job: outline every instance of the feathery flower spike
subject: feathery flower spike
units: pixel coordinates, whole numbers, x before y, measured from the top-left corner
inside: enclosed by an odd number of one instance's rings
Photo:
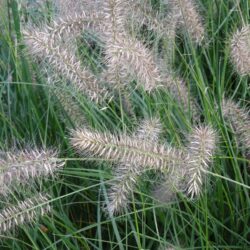
[[[136,131],[133,135],[136,138],[153,143],[158,143],[159,138],[160,134],[162,131],[162,126],[159,119],[157,118],[152,118],[148,119],[144,119],[139,125]]]
[[[137,177],[141,174],[138,172],[136,172],[135,166],[129,163],[125,162],[121,162],[117,167],[115,170],[114,177],[115,178],[109,190],[108,191],[108,199],[109,201],[106,208],[105,208],[108,212],[109,215],[112,216],[115,214],[123,213],[128,206],[129,200],[131,194],[134,190],[137,183]]]
[[[105,34],[107,41],[114,41],[116,40],[116,36],[122,33],[125,29],[124,25],[126,21],[126,14],[127,14],[126,10],[128,9],[127,6],[129,2],[128,0],[104,0],[103,5],[103,13],[104,17],[103,30]]]
[[[126,18],[128,14],[128,1],[114,0],[106,0],[104,7],[104,14],[105,18],[104,27],[104,31],[106,43],[106,56],[105,60],[107,63],[108,70],[104,74],[109,82],[119,86],[123,83],[130,81],[134,77],[138,80],[138,84],[144,86],[145,90],[150,91],[158,86],[158,82],[160,81],[160,77],[158,69],[150,52],[144,45],[134,38],[133,38],[127,33],[125,28]]]
[[[231,40],[231,58],[234,65],[236,69],[240,75],[249,75],[250,73],[250,25],[243,26],[240,30],[236,31]]]
[[[32,149],[28,150],[22,150],[10,152],[4,152],[1,154],[0,163],[1,172],[0,173],[0,195],[7,195],[11,187],[27,184],[31,179],[42,177],[50,176],[54,174],[58,169],[64,166],[65,162],[57,158],[57,152],[53,150],[45,150]]]
[[[62,19],[61,17],[59,20],[55,20],[51,26],[47,26],[46,28],[50,33],[50,37],[51,47],[56,46],[56,42],[58,42],[67,36],[74,37],[81,34],[82,32],[86,30],[93,29],[99,31],[103,17],[100,13],[95,13],[95,12],[87,15],[85,12],[80,13],[82,14],[77,14],[77,13],[66,16]]]
[[[127,162],[134,165],[139,165],[147,169],[152,169],[161,171],[165,171],[169,169],[174,166],[183,162],[183,152],[173,148],[165,148],[164,146],[157,143],[152,143],[129,136],[123,134],[118,136],[107,133],[92,132],[91,130],[84,128],[72,130],[71,141],[71,145],[80,152],[84,152],[88,153],[92,156],[98,155],[98,156],[108,160],[113,160],[117,162]]]
[[[197,10],[198,9],[196,5],[195,0],[171,0],[170,2],[172,7],[179,11],[179,26],[181,26],[185,28],[189,33],[192,40],[198,44],[201,44],[204,39],[205,35],[205,31],[202,22],[201,18]]]
[[[149,2],[143,1],[132,1],[129,7],[130,7],[128,15],[128,19],[131,23],[130,25],[134,29],[138,24],[141,28],[143,26],[141,25],[146,25],[147,29],[150,30],[154,31],[158,36],[163,37],[167,37],[168,40],[170,35],[171,36],[175,36],[176,25],[179,17],[175,12],[177,11],[174,9],[170,11],[165,14],[165,12],[162,13],[154,10]]]
[[[222,103],[222,113],[224,118],[225,118],[231,123],[237,137],[239,144],[241,148],[245,149],[248,157],[250,157],[250,125],[249,110],[245,110],[245,109],[240,107],[240,105],[236,103],[232,100],[226,99],[224,99]]]
[[[48,195],[44,195],[40,193],[36,197],[30,198],[23,201],[17,202],[19,203],[15,206],[11,206],[7,207],[0,211],[0,233],[4,233],[8,231],[13,230],[18,226],[34,222],[39,216],[43,216],[47,214],[51,211],[51,207],[48,203],[49,199]]]
[[[138,84],[144,87],[146,91],[150,91],[160,86],[161,78],[159,70],[155,62],[150,50],[147,49],[142,43],[126,34],[122,34],[116,35],[116,40],[112,41],[113,42],[107,44],[106,53],[106,60],[108,63],[109,75],[114,76],[118,74],[121,79],[125,78],[132,75],[134,79],[138,80]]]
[[[187,194],[192,198],[196,197],[196,196],[200,195],[205,176],[206,176],[206,171],[209,167],[209,164],[211,161],[216,148],[216,132],[209,126],[201,126],[199,127],[195,127],[189,137],[187,148],[190,157],[189,161],[187,165],[186,173],[187,189]]]
[[[56,13],[56,15],[60,17],[63,16],[69,16],[73,14],[71,13],[82,14],[84,11],[89,13],[92,12],[93,12],[93,10],[98,8],[102,1],[90,0],[53,0],[52,5],[53,3]]]
[[[114,180],[108,192],[109,202],[106,206],[110,216],[117,213],[122,213],[128,206],[128,202],[132,192],[133,192],[137,183],[137,179],[142,173],[144,169],[139,165],[134,165],[128,162],[120,162],[115,169]],[[157,143],[161,132],[161,125],[159,119],[144,119],[141,123],[137,130],[133,135],[133,137],[142,140],[146,141],[149,143]]]
[[[32,54],[42,59],[46,59],[53,67],[58,73],[65,77],[72,82],[74,87],[82,91],[88,95],[90,99],[99,101],[101,97],[102,101],[107,95],[107,91],[100,87],[98,83],[97,78],[88,70],[82,66],[80,61],[66,48],[64,48],[59,45],[54,45],[54,38],[50,37],[51,33],[47,31],[43,32],[39,31],[35,30],[27,30],[23,32],[25,37],[26,43]]]

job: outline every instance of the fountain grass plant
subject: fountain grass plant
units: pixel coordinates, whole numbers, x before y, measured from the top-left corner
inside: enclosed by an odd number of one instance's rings
[[[34,156],[30,161],[25,161],[25,166],[39,167],[41,173],[51,170],[51,161],[40,161],[39,149],[55,148],[59,154],[55,159],[62,168],[57,167],[56,178],[48,177],[29,182],[30,174],[24,174],[25,182],[21,189],[15,188],[2,197],[0,205],[1,249],[211,249],[248,249],[250,245],[249,236],[250,202],[249,151],[249,94],[248,57],[250,48],[247,42],[250,4],[246,1],[173,0],[123,1],[116,0],[94,1],[75,1],[74,14],[69,12],[72,2],[60,1],[0,0],[0,159],[1,173],[5,173],[6,153],[15,148],[11,155],[13,170],[23,165],[23,159],[12,156],[17,152],[21,155],[28,152]],[[33,150],[27,151],[27,145],[36,145]],[[163,24],[169,24],[169,29],[165,30]],[[35,156],[39,162],[32,164]],[[10,180],[5,178],[2,184]]]

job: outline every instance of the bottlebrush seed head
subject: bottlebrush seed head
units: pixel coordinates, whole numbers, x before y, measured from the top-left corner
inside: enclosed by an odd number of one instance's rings
[[[232,100],[226,99],[224,99],[222,103],[222,111],[223,117],[227,119],[231,124],[237,136],[237,139],[241,148],[247,151],[246,153],[250,156],[250,123],[249,110],[240,107],[240,105],[236,103]]]
[[[198,12],[198,8],[196,3],[195,0],[170,0],[171,5],[174,9],[178,10],[179,14],[179,26],[181,26],[185,28],[188,32],[189,33],[191,38],[195,43],[200,44],[201,44],[204,39],[205,35],[205,30],[202,22],[201,17]]]
[[[128,208],[128,204],[131,193],[135,190],[138,179],[144,170],[142,166],[137,164],[135,165],[128,162],[120,162],[115,169],[114,180],[108,192],[109,199],[109,203],[107,205],[107,209],[110,215],[121,213],[127,208]],[[161,124],[159,120],[160,119],[153,118],[149,119],[145,119],[142,121],[133,135],[133,138],[146,141],[149,143],[158,143],[159,136],[161,132],[162,128]]]
[[[159,119],[157,118],[152,118],[150,119],[144,119],[139,125],[134,135],[136,138],[141,139],[147,141],[158,143],[159,137],[162,131],[162,126]]]
[[[113,40],[115,41],[116,37],[116,35],[123,32],[124,30],[124,25],[126,20],[126,16],[127,5],[129,1],[125,0],[104,0],[103,3],[104,22],[103,23],[104,31],[107,38],[109,37]]]
[[[146,48],[146,46],[139,41],[129,36],[129,34],[124,33],[120,33],[116,35],[116,39],[111,41],[107,44],[106,51],[106,59],[110,74],[117,75],[122,79],[125,79],[124,75],[128,78],[136,79],[139,85],[144,87],[146,91],[150,91],[156,88],[160,85],[161,78],[159,70],[154,60],[154,58],[150,50]]]
[[[187,147],[188,152],[190,157],[189,161],[187,165],[186,173],[187,183],[187,194],[192,198],[199,195],[202,190],[202,186],[206,175],[206,171],[209,167],[209,164],[211,161],[216,148],[216,133],[212,127],[208,126],[200,126],[195,128],[189,137],[189,143]]]
[[[103,20],[103,16],[99,13],[93,11],[89,14],[86,14],[83,10],[79,15],[77,12],[68,14],[68,15],[63,16],[58,19],[54,20],[53,24],[45,26],[45,28],[50,34],[50,39],[51,45],[56,46],[57,41],[58,42],[65,41],[69,37],[76,39],[77,36],[81,35],[83,31],[90,30],[94,30],[99,31],[100,29],[101,24]]]
[[[54,0],[51,2],[56,10],[56,11],[57,16],[61,17],[64,16],[70,16],[73,14],[71,13],[76,13],[80,15],[84,12],[93,13],[93,9],[97,9],[98,5],[100,5],[102,1],[80,0],[73,0],[75,1],[69,0]]]
[[[36,57],[46,61],[52,66],[54,71],[59,75],[63,76],[65,79],[69,80],[76,89],[85,93],[92,100],[98,102],[105,99],[108,95],[108,93],[103,86],[100,85],[96,77],[92,73],[91,71],[84,67],[81,63],[77,58],[65,44],[63,47],[61,43],[55,43],[55,38],[53,34],[53,27],[46,26],[43,31],[39,31],[35,29],[31,29],[23,31],[24,36],[26,44],[31,54]]]
[[[234,33],[232,38],[231,41],[231,58],[234,65],[236,69],[240,75],[249,75],[250,73],[250,25],[247,25],[238,30]]]
[[[19,203],[15,206],[11,206],[7,207],[0,211],[0,232],[3,233],[14,229],[18,226],[20,226],[24,224],[31,223],[36,220],[39,216],[43,216],[47,214],[51,211],[51,207],[48,203],[49,199],[49,195],[47,195],[40,194],[35,197],[27,199],[23,201],[17,202]]]
[[[146,141],[124,135],[117,136],[107,133],[102,133],[94,132],[85,128],[73,130],[72,132],[71,141],[72,146],[81,152],[86,152],[93,156],[98,155],[99,157],[103,157],[108,160],[113,160],[117,161],[128,162],[135,165],[139,165],[146,168],[158,170],[162,171],[168,169],[181,162],[182,162],[182,153],[172,148],[166,148],[162,145],[154,143],[149,143]]]
[[[54,175],[55,171],[64,166],[65,162],[57,158],[58,155],[56,151],[52,150],[44,150],[34,149],[30,150],[26,149],[27,150],[22,150],[10,152],[5,152],[0,160],[0,166],[1,170],[0,175],[0,194],[7,195],[11,187],[27,184],[32,179]]]
[[[123,162],[118,164],[116,168],[114,176],[114,180],[109,190],[108,191],[108,199],[109,201],[107,205],[106,210],[107,210],[109,215],[112,216],[115,214],[119,214],[124,212],[126,208],[128,208],[129,199],[131,195],[131,194],[135,189],[137,180],[140,173],[136,172],[136,169],[133,169],[133,167],[137,167],[129,163]]]

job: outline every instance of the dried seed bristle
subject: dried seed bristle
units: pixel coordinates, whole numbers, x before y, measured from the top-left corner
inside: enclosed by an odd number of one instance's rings
[[[136,138],[143,140],[148,141],[152,143],[158,143],[160,134],[162,131],[162,125],[159,119],[157,118],[152,118],[150,119],[144,119],[139,125],[136,131],[133,136]]]
[[[56,46],[57,41],[59,43],[63,40],[61,39],[65,39],[69,36],[74,38],[82,33],[87,30],[94,30],[99,31],[100,29],[101,24],[103,20],[103,15],[102,17],[101,13],[95,12],[89,13],[91,14],[86,14],[85,12],[81,12],[81,14],[74,13],[63,17],[64,18],[60,17],[58,20],[54,20],[52,24],[50,26],[46,26],[45,29],[49,29],[48,30],[50,34],[50,39],[51,45],[49,46]]]
[[[127,5],[129,1],[125,0],[104,0],[103,5],[103,12],[104,18],[103,27],[103,31],[105,34],[107,41],[107,42],[112,41],[116,41],[117,35],[118,35],[124,32],[124,25],[126,21],[126,15]]]

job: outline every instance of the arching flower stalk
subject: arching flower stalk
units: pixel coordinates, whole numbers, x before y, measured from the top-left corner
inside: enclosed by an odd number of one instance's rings
[[[128,205],[129,198],[134,190],[140,176],[148,170],[152,170],[166,174],[171,173],[173,168],[177,168],[182,169],[188,159],[188,155],[183,151],[173,148],[164,146],[159,144],[158,141],[160,130],[160,125],[157,120],[145,120],[132,136],[123,135],[115,136],[107,133],[103,134],[84,129],[78,129],[72,132],[71,144],[79,151],[93,156],[95,155],[109,160],[113,160],[118,163],[117,167],[115,169],[115,179],[108,193],[109,202],[107,205],[107,210],[111,216],[116,213],[121,213]]]
[[[119,0],[105,0],[104,2],[96,4],[96,9],[94,13],[90,13],[87,7],[88,15],[84,11],[80,14],[76,11],[76,15],[65,16],[60,20],[56,21],[50,26],[46,25],[43,31],[39,31],[35,29],[29,29],[25,31],[26,42],[33,55],[47,61],[54,69],[56,73],[61,75],[71,82],[76,89],[87,94],[92,100],[101,101],[109,95],[108,91],[104,88],[103,83],[107,83],[111,84],[115,87],[122,88],[131,81],[136,80],[138,85],[142,86],[149,92],[159,87],[164,87],[166,81],[166,77],[160,73],[160,67],[157,63],[152,52],[143,43],[139,41],[128,32],[126,25],[127,20],[130,13],[130,5],[136,4],[136,2],[123,1]],[[89,69],[83,67],[70,48],[71,44],[67,41],[68,37],[79,35],[82,31],[95,29],[106,43],[105,50],[105,69],[99,78],[91,73]],[[195,105],[192,100],[188,97],[186,89],[182,81],[174,78],[171,72],[168,72],[168,82],[170,82],[167,87],[170,91],[185,108],[185,111],[189,110],[189,105],[194,115]],[[167,16],[165,21],[170,24],[175,23],[170,29],[166,28],[170,33],[171,41],[175,36],[175,30],[178,16],[174,7]],[[142,9],[146,19],[150,17],[148,12],[153,8],[140,1],[138,3]],[[162,17],[158,17],[152,20],[159,20],[159,24],[148,21],[148,25],[157,28],[164,27]],[[89,5],[88,0],[81,3],[77,2],[77,4],[81,4],[81,9],[85,4]],[[66,1],[65,6],[71,3]],[[59,9],[64,7],[59,5]]]
[[[103,30],[103,31],[105,35],[105,39],[107,39],[107,41],[114,41],[116,40],[116,36],[119,35],[125,31],[125,25],[124,25],[126,20],[127,12],[129,1],[127,0],[104,0],[103,3],[103,9],[102,9],[104,17]]]
[[[138,80],[138,84],[144,86],[145,89],[149,91],[156,87],[160,79],[159,72],[150,51],[141,43],[130,35],[126,30],[127,15],[129,14],[128,7],[129,3],[127,1],[113,0],[106,0],[104,7],[104,14],[105,18],[104,27],[105,40],[106,44],[105,55],[106,53],[105,60],[107,63],[107,72],[104,72],[104,75],[107,80],[115,86],[120,87],[125,84],[134,79]]]
[[[81,14],[83,13],[81,12],[93,13],[93,10],[97,9],[97,11],[101,7],[103,3],[102,2],[104,1],[88,0],[73,0],[75,1],[69,0],[53,0],[53,2],[52,3],[55,10],[56,16],[60,17],[64,16],[63,17],[72,15],[72,13]]]
[[[160,86],[161,76],[153,57],[151,53],[142,43],[137,40],[128,36],[128,34],[121,34],[116,36],[116,40],[108,44],[106,50],[106,61],[108,62],[109,76],[110,74],[109,80],[115,84],[116,79],[118,74],[118,78],[123,79],[119,82],[127,82],[126,79],[137,79],[137,84],[144,87],[146,91],[150,91]]]
[[[55,20],[52,25],[48,26],[48,25],[44,28],[47,29],[50,34],[50,38],[49,42],[51,47],[58,45],[56,44],[62,42],[69,37],[76,39],[77,36],[81,35],[84,31],[89,30],[91,30],[100,31],[101,23],[102,23],[104,18],[102,14],[103,13],[93,12],[89,13],[91,14],[86,14],[84,11],[79,14],[75,13],[62,17],[61,16],[59,20]]]
[[[149,1],[143,1],[139,0],[137,1],[131,1],[130,7],[127,19],[128,24],[127,24],[132,33],[136,32],[137,33],[141,32],[141,28],[146,26],[147,30],[151,31],[155,33],[158,39],[164,39],[164,55],[172,64],[171,59],[174,49],[176,32],[179,16],[175,8],[165,8],[161,11],[156,11],[152,6]]]

